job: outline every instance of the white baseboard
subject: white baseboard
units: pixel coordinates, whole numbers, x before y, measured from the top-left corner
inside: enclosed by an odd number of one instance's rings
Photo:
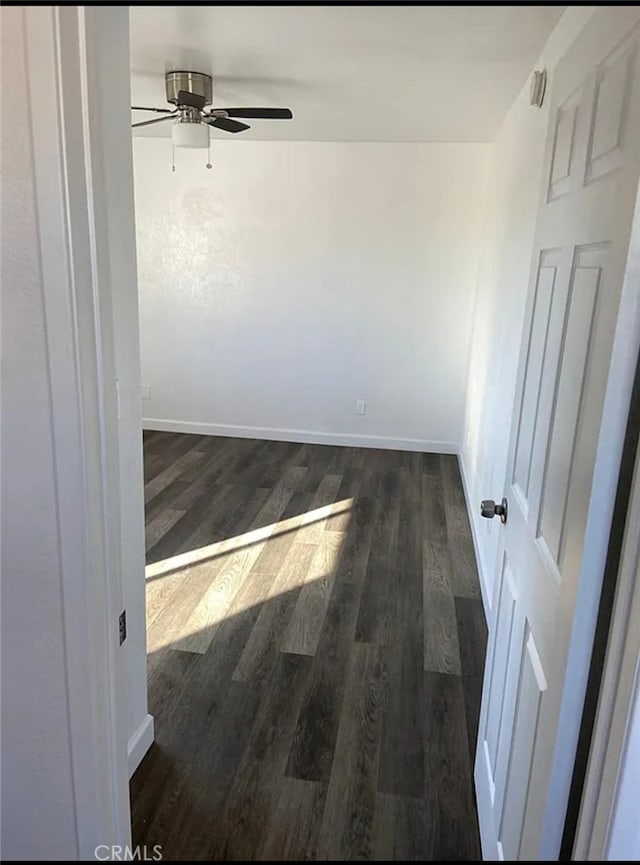
[[[203,423],[165,419],[144,418],[142,422],[143,429],[151,430],[233,437],[262,439],[280,441],[347,446],[402,450],[434,453],[455,454],[458,450],[457,443],[424,439],[402,438],[293,429],[282,429],[266,427],[237,426],[211,423]]]
[[[461,451],[458,454],[458,460],[464,493],[471,526],[472,537],[477,565],[483,605],[487,622],[490,622],[491,602],[491,597],[481,554],[478,532],[478,521],[480,518],[478,515],[479,503],[472,500],[470,488],[463,457]]]
[[[152,715],[147,714],[135,732],[130,739],[128,745],[128,765],[129,777],[132,776],[148,750],[154,742],[154,720]]]

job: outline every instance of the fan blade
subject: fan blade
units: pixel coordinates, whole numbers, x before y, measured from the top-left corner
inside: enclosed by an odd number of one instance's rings
[[[207,124],[224,130],[231,133],[238,133],[250,128],[249,125],[224,117],[217,117],[205,115],[203,119]]]
[[[131,106],[131,110],[140,111],[152,111],[158,113],[174,113],[174,111],[170,109],[163,109],[152,107]]]
[[[219,110],[224,110],[229,117],[249,118],[260,119],[273,119],[288,120],[293,119],[293,115],[290,109],[286,108],[225,108]]]
[[[132,124],[132,128],[145,126],[165,121],[171,119],[176,116],[178,112],[176,112],[168,115],[153,119],[139,122]]]
[[[182,106],[187,106],[202,110],[206,103],[206,98],[196,94],[181,90],[178,94],[178,104]]]

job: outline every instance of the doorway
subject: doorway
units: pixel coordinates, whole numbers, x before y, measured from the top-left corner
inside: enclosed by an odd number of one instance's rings
[[[626,342],[624,342],[622,349],[615,354],[615,356],[619,365],[618,369],[620,370],[620,380],[623,384],[619,390],[617,395],[619,400],[618,407],[624,407],[624,387],[625,375],[624,377],[625,370],[623,369],[625,357],[624,359],[625,351],[628,355],[628,349],[634,338],[632,334],[627,333],[626,338]],[[132,406],[138,401],[138,393],[133,389],[132,391],[128,392],[126,388],[126,381],[123,381],[122,385],[120,398],[121,402],[121,407],[124,403],[122,402],[130,398]],[[110,410],[114,408],[117,403],[117,395],[115,385],[109,384],[108,391],[108,399],[105,400],[105,403]],[[114,705],[118,705],[118,699],[122,701],[122,694],[118,695],[114,684],[112,681],[110,687],[111,688],[110,693]],[[105,759],[102,767],[105,773],[109,774],[109,773],[113,774],[113,761]],[[102,110],[107,105],[111,104],[107,95],[103,93],[102,96],[102,101],[99,100],[96,104],[103,107],[99,110]],[[111,202],[113,205],[113,201],[103,189],[104,194],[104,198],[100,198],[98,201],[98,210],[102,206],[104,202]],[[122,789],[116,785],[116,793],[111,801],[122,801]],[[107,452],[113,456],[114,450],[108,450],[113,444],[113,440],[107,436],[105,440],[107,441]],[[117,719],[112,719],[112,724],[117,733],[118,723]],[[630,311],[630,319],[635,321],[633,308]],[[112,229],[113,233],[112,238],[118,236],[115,226]],[[107,142],[105,128],[101,128],[101,132]],[[615,435],[612,435],[613,450],[615,450]],[[111,248],[111,255],[113,255],[115,261],[115,249]],[[109,610],[109,616],[116,611],[110,607]],[[104,754],[104,749],[98,749],[96,753]],[[122,739],[116,736],[116,741],[122,742]],[[107,576],[113,573],[113,571],[107,571]],[[100,778],[104,777],[102,772],[98,774]],[[615,464],[615,454],[611,458]],[[117,482],[113,488],[117,490]],[[106,143],[100,146],[102,147],[106,147]],[[104,155],[104,152],[101,148],[100,152]],[[626,80],[623,74],[622,81]],[[83,177],[83,181],[86,182],[86,177]],[[114,759],[118,760],[117,753]],[[562,178],[557,177],[556,180],[561,180]],[[103,205],[108,209],[108,204]],[[80,327],[85,326],[81,322]],[[92,596],[95,603],[96,598]],[[116,412],[114,410],[113,415],[115,416]],[[89,697],[93,700],[96,697]],[[622,104],[624,105],[624,100],[622,100]],[[91,507],[90,501],[88,507]],[[51,101],[55,104],[55,100]],[[42,195],[42,190],[39,191]],[[106,311],[102,310],[103,314]],[[113,389],[113,395],[111,392]],[[114,399],[111,399],[112,395]],[[126,184],[126,177],[125,182]]]

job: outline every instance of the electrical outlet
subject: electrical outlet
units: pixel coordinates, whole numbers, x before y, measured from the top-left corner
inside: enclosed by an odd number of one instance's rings
[[[359,415],[364,415],[366,412],[366,401],[363,399],[357,399],[355,405],[355,413]]]
[[[151,385],[141,385],[141,396],[142,400],[151,400]]]

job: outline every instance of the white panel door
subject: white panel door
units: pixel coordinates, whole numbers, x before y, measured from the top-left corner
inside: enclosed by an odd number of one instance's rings
[[[508,519],[502,530],[504,542],[492,613],[475,770],[479,817],[485,858],[530,859],[552,855],[545,820],[550,808],[565,809],[566,804],[550,785],[556,752],[556,743],[577,590],[583,563],[583,547],[607,383],[637,188],[640,157],[640,8],[601,8],[554,71],[550,95],[550,115],[543,186],[538,216],[525,329],[523,336],[507,476]]]

